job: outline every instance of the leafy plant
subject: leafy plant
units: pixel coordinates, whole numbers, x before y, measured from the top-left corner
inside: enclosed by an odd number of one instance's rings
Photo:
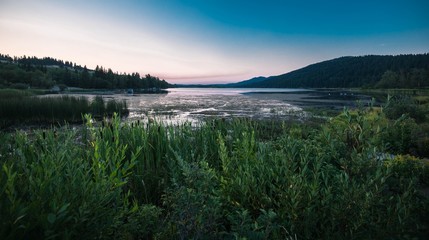
[[[393,156],[388,152],[403,151],[410,141],[408,127],[414,123],[406,116],[394,122],[386,118],[381,111],[359,109],[355,111],[345,111],[320,127],[273,126],[245,119],[211,121],[197,126],[187,123],[176,126],[167,125],[157,121],[123,123],[117,114],[98,122],[89,115],[85,115],[86,126],[74,129],[68,128],[0,133],[0,214],[0,239],[96,238],[140,239],[199,239],[204,238],[245,239],[355,239],[422,238],[427,230],[428,199],[422,196],[420,188],[427,187],[427,167],[421,159],[406,155]],[[263,131],[280,131],[270,137]],[[389,139],[403,134],[403,138]]]
[[[176,160],[180,170],[179,174],[174,176],[172,180],[172,186],[166,192],[164,196],[164,204],[169,211],[168,217],[170,225],[166,230],[170,237],[181,239],[199,239],[204,237],[217,238],[221,238],[222,223],[221,219],[222,215],[221,201],[217,191],[218,180],[215,171],[208,166],[207,162],[201,161],[200,162],[188,163],[177,156]]]
[[[395,96],[388,96],[387,103],[383,110],[388,118],[394,120],[399,118],[403,115],[407,115],[412,118],[417,122],[424,122],[426,117],[425,118],[425,113],[421,107],[409,96],[405,95],[399,95]]]

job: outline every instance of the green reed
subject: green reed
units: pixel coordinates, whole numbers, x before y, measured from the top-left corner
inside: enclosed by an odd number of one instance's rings
[[[111,116],[115,111],[123,115],[128,115],[128,110],[125,102],[119,102],[114,100],[110,100],[106,103],[101,97],[97,97],[91,102],[85,97],[64,96],[48,97],[38,97],[30,96],[27,92],[21,91],[10,91],[2,93],[2,98],[0,98],[0,127],[12,124],[23,123],[51,124],[69,122],[82,122],[82,114],[90,113],[99,118],[106,116]]]
[[[351,113],[346,111],[321,127],[310,129],[298,125],[288,126],[284,123],[257,122],[246,119],[214,120],[193,127],[188,123],[172,126],[158,121],[122,123],[117,115],[94,124],[94,120],[87,114],[85,127],[75,130],[66,128],[7,134],[1,133],[0,178],[0,235],[1,239],[91,238],[196,239],[200,238],[229,239],[241,238],[256,239],[350,239],[423,237],[427,228],[428,200],[419,194],[419,184],[427,184],[427,168],[416,159],[397,156],[393,159],[380,159],[377,155],[388,148],[384,139],[392,124],[380,113],[364,111]]]

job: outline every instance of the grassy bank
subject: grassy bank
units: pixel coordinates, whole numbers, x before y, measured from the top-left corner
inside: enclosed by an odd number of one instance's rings
[[[15,90],[0,90],[0,129],[15,124],[52,124],[68,122],[82,122],[82,116],[89,113],[98,118],[111,115],[115,112],[121,113],[121,115],[128,115],[128,110],[125,102],[118,102],[114,100],[105,101],[102,97],[96,97],[92,102],[84,97],[61,96],[51,97],[40,97],[29,91]]]
[[[427,88],[422,88],[418,89],[354,89],[351,91],[371,96],[381,102],[385,102],[387,100],[388,96],[409,96],[415,99],[416,100],[420,99],[424,99],[427,101],[429,98],[429,89]]]
[[[240,119],[228,121],[211,121],[196,128],[186,124],[170,126],[154,122],[144,124],[137,122],[124,124],[116,117],[95,127],[88,117],[86,127],[79,130],[63,129],[59,131],[54,129],[1,135],[0,176],[0,239],[45,239],[49,238],[164,239],[358,239],[423,238],[428,230],[429,201],[419,191],[429,183],[428,166],[417,158],[407,155],[412,139],[412,119],[404,117],[390,121],[382,111],[358,110],[353,112],[346,111],[322,125],[314,128],[303,125],[270,124]]]

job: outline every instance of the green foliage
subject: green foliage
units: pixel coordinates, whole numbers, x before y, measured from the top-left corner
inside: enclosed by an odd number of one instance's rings
[[[28,57],[24,56],[19,58],[11,58],[6,56],[4,61],[0,62],[0,86],[19,89],[26,89],[30,87],[35,88],[42,88],[46,89],[58,85],[63,91],[66,86],[83,88],[102,89],[123,89],[127,88],[146,89],[165,89],[171,85],[165,81],[148,74],[144,77],[140,77],[139,73],[125,74],[114,73],[111,69],[107,69],[97,66],[95,70],[88,70],[85,65],[85,68],[68,61],[59,60],[47,57],[41,59],[34,57]]]
[[[222,211],[220,197],[216,192],[218,188],[218,182],[216,172],[208,166],[208,163],[203,161],[196,163],[197,162],[188,163],[184,161],[177,155],[177,164],[180,170],[175,175],[172,180],[172,186],[168,188],[164,196],[164,205],[169,213],[167,217],[170,224],[165,230],[164,235],[178,239],[200,239],[209,236],[214,239],[221,237],[222,229]]]
[[[383,132],[383,138],[387,150],[392,153],[399,154],[413,153],[416,154],[416,134],[418,130],[418,127],[414,120],[404,116],[390,123],[387,129]]]
[[[427,68],[413,68],[411,69],[407,69],[407,72],[400,68],[400,71],[394,71],[388,70],[382,75],[380,81],[374,87],[381,88],[418,88],[427,87],[429,84],[427,80],[429,76],[429,72]]]
[[[421,103],[423,98],[416,98],[421,100],[418,102],[409,96],[399,95],[400,96],[388,97],[387,105],[383,108],[383,112],[390,121],[389,127],[383,133],[386,146],[391,153],[406,154],[410,154],[423,157],[429,157],[429,126],[426,121],[427,119],[426,115],[428,111],[426,106]]]
[[[393,158],[388,160],[385,164],[388,165],[396,179],[407,178],[416,178],[421,184],[425,185],[429,185],[429,161],[422,161],[419,159],[410,155],[397,155]]]
[[[256,235],[266,238],[277,238],[292,237],[287,233],[293,233],[304,239],[337,238],[364,238],[377,235],[386,236],[398,234],[392,230],[378,231],[388,226],[389,222],[379,220],[389,215],[389,211],[396,211],[394,205],[389,204],[389,196],[383,195],[383,189],[388,188],[386,181],[389,173],[370,156],[370,152],[358,147],[332,155],[324,149],[337,149],[338,142],[333,138],[327,139],[331,146],[321,145],[312,141],[304,141],[286,136],[279,141],[276,151],[269,146],[263,144],[257,152],[252,148],[252,137],[245,137],[236,146],[231,157],[223,153],[222,194],[231,209],[244,209],[244,213],[249,214],[247,223],[265,226],[261,222],[261,209],[272,212],[271,220],[266,224],[274,228],[268,232],[263,226],[257,231],[251,226],[247,233],[239,232],[239,235],[248,237]],[[221,151],[225,150],[226,146],[220,141]],[[405,227],[398,231],[407,231]],[[393,209],[385,208],[384,204]]]
[[[58,133],[53,131],[43,132],[35,132],[31,138],[22,132],[15,135],[15,141],[11,147],[12,151],[2,162],[2,173],[1,181],[2,189],[1,196],[2,202],[0,211],[2,216],[2,239],[9,238],[13,239],[20,238],[74,238],[78,236],[82,238],[90,238],[103,236],[104,232],[112,225],[115,215],[128,207],[124,202],[123,197],[126,193],[122,190],[121,186],[126,183],[135,159],[124,159],[124,149],[105,146],[113,144],[97,140],[91,143],[91,147],[76,146],[75,140],[76,136],[72,131],[66,130]],[[103,146],[107,152],[99,151]]]
[[[392,88],[396,87],[400,85],[399,81],[399,77],[398,74],[390,70],[387,70],[382,76],[380,80],[376,85],[377,88]]]
[[[52,124],[68,122],[81,122],[83,114],[92,113],[95,117],[100,118],[113,115],[114,112],[117,112],[124,116],[128,114],[127,105],[125,101],[121,102],[110,100],[106,104],[101,96],[97,97],[91,103],[86,97],[78,97],[63,95],[65,96],[47,97],[37,97],[26,91],[10,90],[2,90],[0,93],[0,128],[2,128],[15,123],[50,123]]]
[[[279,219],[277,214],[271,209],[267,211],[261,208],[261,212],[258,218],[254,221],[247,210],[237,210],[236,212],[229,215],[228,219],[231,223],[231,232],[235,239],[296,239],[296,235],[292,236],[288,233],[286,229],[279,224]]]
[[[317,63],[308,66],[288,73],[276,76],[272,76],[261,80],[251,80],[229,85],[232,87],[242,87],[253,88],[257,87],[268,88],[337,88],[363,87],[420,88],[429,86],[429,71],[428,67],[429,59],[429,54],[425,54],[388,56],[378,56],[374,55],[354,57],[343,57]]]
[[[29,91],[25,91],[14,89],[0,89],[0,99],[5,99],[20,98],[29,96],[33,96],[35,94],[33,94]]]
[[[387,117],[394,120],[399,118],[403,115],[407,115],[415,120],[415,121],[420,123],[426,121],[425,113],[421,106],[419,106],[410,96],[402,95],[390,97],[388,97],[387,103],[383,110]]]
[[[429,124],[425,123],[427,124],[420,124],[418,130],[419,131],[415,131],[415,136],[414,140],[416,141],[417,147],[417,152],[418,156],[427,157],[425,158],[429,157]]]
[[[114,224],[109,228],[107,236],[113,239],[150,239],[157,233],[163,229],[161,219],[162,213],[161,209],[155,206],[151,205],[142,205],[140,206],[135,202],[132,207],[127,209],[124,211],[119,211],[116,215]]]
[[[171,127],[156,121],[121,123],[117,115],[98,123],[86,115],[87,126],[75,130],[69,128],[0,134],[0,163],[2,167],[0,174],[0,239],[96,238],[119,239],[357,239],[423,238],[429,224],[425,218],[429,212],[429,201],[420,194],[420,188],[428,186],[427,167],[420,159],[408,156],[396,156],[392,160],[388,152],[403,151],[411,139],[404,137],[396,145],[384,138],[400,130],[394,128],[395,123],[386,118],[381,111],[359,109],[353,112],[345,111],[319,128],[309,129],[298,127],[272,126],[243,119],[211,121],[196,127],[187,123]],[[270,137],[266,130],[278,132]],[[406,116],[396,122],[406,121]]]

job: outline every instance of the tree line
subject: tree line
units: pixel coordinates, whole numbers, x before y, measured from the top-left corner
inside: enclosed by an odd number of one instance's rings
[[[114,72],[112,69],[98,66],[93,70],[89,69],[85,66],[83,67],[71,61],[65,61],[47,57],[42,58],[22,56],[24,57],[11,57],[8,55],[0,54],[0,87],[25,88],[31,87],[34,88],[50,88],[56,85],[62,86],[95,89],[124,89],[128,88],[139,89],[151,89],[149,88],[164,89],[170,87],[169,83],[154,76],[148,74],[143,77],[137,72],[131,74]]]
[[[269,77],[262,81],[246,81],[235,84],[231,87],[262,87],[285,88],[347,88],[351,87],[386,88],[417,88],[429,86],[429,54],[414,54],[391,56],[380,56],[372,55],[356,57],[342,57],[314,64],[282,75]]]
[[[419,68],[410,69],[400,71],[396,71],[387,70],[382,76],[379,82],[374,86],[377,88],[414,88],[429,87],[429,69]]]

